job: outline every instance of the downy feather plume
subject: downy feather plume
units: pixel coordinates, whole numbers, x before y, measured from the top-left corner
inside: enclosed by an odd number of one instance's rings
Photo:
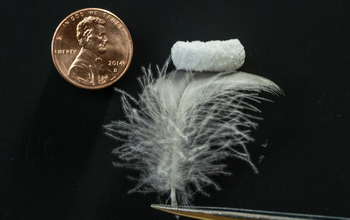
[[[210,175],[229,174],[225,169],[225,164],[219,162],[224,159],[230,157],[246,161],[256,173],[258,171],[251,160],[245,144],[251,141],[250,130],[257,127],[256,118],[251,113],[260,111],[251,104],[264,99],[257,95],[262,91],[277,94],[281,92],[278,86],[269,80],[255,75],[242,72],[210,73],[195,73],[177,70],[166,74],[167,64],[162,69],[158,69],[158,77],[154,77],[151,70],[143,69],[144,77],[140,80],[143,91],[138,100],[123,91],[118,90],[122,95],[122,105],[128,121],[114,121],[110,124],[105,126],[106,133],[115,139],[123,141],[122,145],[113,151],[123,162],[114,164],[115,166],[131,168],[141,172],[137,179],[139,183],[129,192],[156,192],[162,195],[169,195],[172,206],[189,204],[194,193],[199,192],[204,194],[203,187],[211,185],[220,190],[218,185],[210,179]]]

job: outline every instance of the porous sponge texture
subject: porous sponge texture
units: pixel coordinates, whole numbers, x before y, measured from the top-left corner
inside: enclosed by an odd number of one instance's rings
[[[187,42],[181,41],[176,42],[173,46],[171,50],[171,54],[172,60],[175,66],[178,70],[197,71],[201,72],[206,71],[222,72],[227,71],[234,71],[238,69],[243,65],[245,58],[245,51],[243,46],[238,39],[230,39],[232,40],[221,41],[217,40],[204,42],[198,41]]]

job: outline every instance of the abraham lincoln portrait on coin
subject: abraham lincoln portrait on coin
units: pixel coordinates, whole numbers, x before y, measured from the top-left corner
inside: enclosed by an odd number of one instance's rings
[[[81,50],[71,65],[68,72],[69,77],[75,81],[87,85],[96,85],[103,84],[112,80],[114,77],[111,70],[109,70],[106,66],[102,64],[102,59],[99,55],[106,53],[106,46],[108,39],[105,29],[105,21],[98,17],[90,16],[85,18],[77,24],[76,32],[77,30],[76,36],[80,46],[81,46]]]

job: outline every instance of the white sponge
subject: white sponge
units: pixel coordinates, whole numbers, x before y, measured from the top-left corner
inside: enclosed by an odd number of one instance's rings
[[[199,41],[187,42],[179,41],[174,44],[171,50],[171,54],[172,60],[174,64],[177,69],[197,71],[221,71],[219,72],[228,71],[235,71],[243,65],[245,58],[245,52],[243,46],[238,39],[230,39],[232,40],[220,41],[213,41],[203,42]]]

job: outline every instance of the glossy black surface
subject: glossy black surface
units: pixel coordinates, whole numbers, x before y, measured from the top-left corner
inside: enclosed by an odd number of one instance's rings
[[[181,0],[177,1],[106,0],[92,1],[35,1],[14,0],[1,2],[1,33],[0,130],[0,219],[97,219],[174,219],[171,215],[151,209],[150,205],[158,202],[156,194],[126,194],[135,184],[127,176],[138,176],[133,171],[113,168],[111,151],[120,144],[104,135],[103,125],[113,120],[124,120],[119,94],[113,91],[113,86],[135,95],[141,92],[137,80],[142,74],[140,68],[150,63],[162,65],[170,54],[171,47],[177,40],[222,40],[238,38],[246,49],[246,61],[241,70],[268,78],[284,89],[285,96],[278,97],[262,94],[275,102],[258,105],[264,120],[253,134],[256,140],[248,146],[250,153],[260,172],[257,176],[245,163],[235,160],[227,161],[229,170],[233,171],[233,176],[217,176],[213,177],[222,188],[219,192],[208,186],[207,190],[211,198],[196,194],[193,204],[203,206],[217,206],[345,217],[350,217],[350,147],[349,143],[350,81],[349,1],[252,1],[248,0],[236,1]],[[73,86],[62,78],[53,65],[50,50],[51,39],[58,24],[73,11],[88,7],[97,7],[111,11],[123,20],[132,35],[134,46],[133,60],[127,73],[111,87],[95,91],[84,90]]]

